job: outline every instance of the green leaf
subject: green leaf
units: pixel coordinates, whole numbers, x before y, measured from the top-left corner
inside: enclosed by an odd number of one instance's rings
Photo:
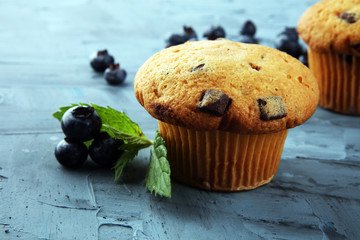
[[[103,107],[93,104],[91,104],[99,115],[102,120],[103,127],[109,134],[114,135],[112,131],[108,132],[109,128],[105,127],[108,126],[115,130],[119,133],[124,135],[125,136],[131,136],[140,138],[145,139],[147,139],[138,125],[134,122],[122,112],[120,112],[108,106],[106,107],[108,108]]]
[[[165,197],[171,198],[171,186],[170,171],[170,167],[169,163],[167,159],[167,152],[163,138],[160,135],[158,131],[154,141],[154,144],[150,150],[150,161],[147,174],[146,181],[146,185],[147,189],[151,192],[155,192],[155,196],[158,194]]]
[[[141,148],[145,148],[150,146],[154,143],[153,142],[145,137],[145,135],[139,136],[131,135],[127,133],[123,132],[120,131],[115,128],[105,124],[104,123],[102,127],[104,131],[108,132],[111,136],[115,138],[124,140],[126,142],[130,145],[135,145],[140,147],[141,145]]]
[[[139,126],[129,118],[127,117],[125,113],[118,112],[118,111],[109,107],[105,108],[92,104],[96,112],[98,113],[102,120],[102,131],[106,131],[109,135],[117,139],[123,140],[126,143],[120,148],[125,151],[122,155],[117,161],[113,168],[115,171],[115,180],[119,179],[127,163],[136,157],[140,149],[146,148],[152,145],[154,143],[146,137],[143,133]]]
[[[126,151],[125,151],[117,161],[113,168],[114,168],[115,172],[115,181],[116,181],[120,178],[125,167],[130,160],[134,159],[137,155],[139,150],[137,149],[131,149]]]

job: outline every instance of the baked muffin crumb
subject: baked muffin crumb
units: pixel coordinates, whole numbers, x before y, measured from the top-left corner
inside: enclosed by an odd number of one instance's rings
[[[315,111],[318,101],[318,89],[316,80],[308,68],[296,59],[285,53],[272,48],[253,44],[236,43],[225,39],[190,42],[165,49],[149,58],[139,70],[136,75],[134,85],[135,94],[138,100],[153,117],[165,122],[197,130],[218,130],[242,133],[270,133],[294,127],[305,122]],[[278,109],[267,106],[259,107],[258,99],[267,99],[272,107],[277,103]],[[269,112],[267,116],[260,112],[264,109]]]

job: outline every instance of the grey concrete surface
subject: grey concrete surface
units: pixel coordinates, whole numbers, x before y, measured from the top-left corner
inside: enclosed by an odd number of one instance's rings
[[[192,26],[200,37],[212,25],[224,26],[229,40],[238,41],[240,24],[250,18],[258,27],[256,35],[261,44],[274,47],[275,36],[287,26],[295,26],[300,16],[316,0],[242,1],[229,0],[191,1],[158,0],[150,1],[81,0],[49,1],[42,0],[26,1],[22,0],[0,1],[0,218],[0,239],[191,239],[360,239],[360,118],[341,115],[318,108],[313,117],[303,125],[290,130],[277,174],[271,183],[251,191],[231,193],[208,192],[172,182],[172,199],[155,197],[145,190],[144,179],[149,158],[149,149],[143,150],[127,167],[123,176],[119,182],[114,182],[114,173],[110,170],[99,169],[89,161],[80,171],[65,170],[55,161],[54,148],[63,137],[59,123],[50,115],[61,106],[81,102],[107,105],[124,112],[140,126],[149,138],[154,138],[157,124],[137,102],[133,93],[133,80],[137,70],[147,58],[165,47],[165,39],[169,34],[182,32],[182,25]],[[94,73],[89,65],[89,55],[106,47],[128,73],[125,84],[116,87],[108,85],[101,75]]]

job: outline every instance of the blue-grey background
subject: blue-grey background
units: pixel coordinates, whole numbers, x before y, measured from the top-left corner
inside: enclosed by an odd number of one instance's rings
[[[226,31],[228,40],[238,41],[240,25],[249,18],[258,26],[256,36],[261,44],[274,47],[275,36],[287,26],[295,27],[301,14],[316,0],[279,0],[275,1],[259,0],[247,1],[237,0],[182,1],[168,0],[139,1],[121,0],[71,0],[59,1],[31,0],[0,1],[0,239],[191,239],[360,239],[360,118],[340,115],[318,108],[313,117],[303,125],[290,130],[278,172],[272,182],[255,190],[232,193],[207,192],[173,182],[172,199],[155,197],[145,190],[144,179],[149,158],[149,149],[144,150],[128,166],[119,182],[113,182],[114,175],[111,170],[99,169],[89,161],[80,171],[67,171],[57,163],[53,154],[55,146],[63,137],[59,123],[50,115],[61,106],[81,102],[107,105],[124,112],[139,124],[149,138],[154,138],[157,124],[136,101],[133,92],[133,80],[137,70],[147,58],[165,47],[165,39],[172,33],[181,33],[183,25],[192,26],[201,40],[203,33],[213,25],[221,25]],[[116,87],[108,85],[101,75],[94,73],[89,65],[89,56],[98,50],[107,49],[128,73],[125,84]]]

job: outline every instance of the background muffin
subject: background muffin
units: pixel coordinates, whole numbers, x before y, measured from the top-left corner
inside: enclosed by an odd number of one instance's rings
[[[134,88],[136,97],[142,106],[155,118],[159,119],[159,128],[168,148],[171,168],[173,177],[191,185],[214,190],[233,190],[250,189],[270,181],[276,173],[288,129],[304,123],[315,111],[318,101],[318,89],[316,80],[310,71],[296,59],[282,52],[265,46],[237,43],[223,39],[214,41],[199,41],[168,48],[156,54],[146,61],[136,74]]]
[[[360,115],[360,13],[360,0],[326,0],[316,3],[303,14],[298,23],[298,31],[300,36],[309,46],[308,54],[309,62],[309,66],[318,80],[320,91],[320,100],[319,104],[323,107],[340,113],[356,115]]]

